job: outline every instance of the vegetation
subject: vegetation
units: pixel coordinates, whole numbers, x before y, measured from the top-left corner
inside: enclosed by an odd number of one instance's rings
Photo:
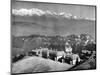
[[[74,35],[76,34],[70,34],[72,35],[64,36],[55,35],[57,36],[38,35],[32,35],[25,37],[27,36],[15,37],[13,35],[12,40],[12,62],[14,63],[18,61],[23,59],[26,55],[27,57],[27,54],[32,55],[31,51],[33,50],[37,50],[41,48],[48,48],[49,50],[58,51],[65,51],[65,44],[67,41],[72,48],[72,52],[79,55],[82,61],[82,64],[84,61],[84,64],[80,65],[78,66],[80,67],[75,67],[75,69],[73,70],[82,69],[83,66],[83,69],[94,69],[96,66],[96,55],[91,60],[89,59],[93,53],[93,51],[96,51],[96,44],[94,40],[90,35],[86,34]],[[45,55],[43,56],[47,55],[47,53],[46,55],[44,51],[44,53]]]

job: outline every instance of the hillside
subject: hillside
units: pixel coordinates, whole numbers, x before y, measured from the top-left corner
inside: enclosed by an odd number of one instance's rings
[[[29,36],[25,37],[27,36],[15,37],[13,35],[12,40],[12,55],[17,55],[19,52],[19,54],[23,53],[21,54],[31,51],[32,49],[36,50],[34,49],[42,47],[45,48],[50,48],[48,49],[52,48],[53,50],[56,49],[59,51],[64,50],[65,50],[65,43],[68,42],[71,46],[73,48],[73,52],[76,53],[81,52],[82,49],[86,49],[91,51],[94,50],[95,50],[96,46],[95,41],[90,35],[86,34],[77,35],[71,34],[73,35],[69,35],[65,37],[59,36],[54,36],[50,37],[52,36],[38,35],[33,35]]]
[[[73,66],[71,65],[70,65],[58,62],[50,60],[51,59],[46,59],[39,57],[29,57],[25,59],[24,59],[13,64],[12,71],[12,73],[27,73],[38,72],[42,72],[55,71],[62,71],[67,70]]]

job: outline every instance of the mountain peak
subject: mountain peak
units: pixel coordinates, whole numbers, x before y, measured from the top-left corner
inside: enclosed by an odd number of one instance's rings
[[[12,9],[12,13],[13,15],[22,16],[31,16],[38,15],[36,16],[48,15],[61,17],[65,18],[74,19],[80,19],[91,20],[95,20],[93,19],[86,18],[75,16],[77,15],[72,15],[71,13],[61,12],[57,12],[49,10],[42,10],[37,8],[25,9],[27,8],[23,8],[19,9]]]

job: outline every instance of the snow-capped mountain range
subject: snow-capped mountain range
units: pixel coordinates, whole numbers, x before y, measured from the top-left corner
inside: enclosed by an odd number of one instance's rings
[[[81,17],[76,16],[71,14],[72,13],[61,12],[57,12],[49,10],[44,10],[46,11],[36,8],[29,9],[23,8],[19,9],[12,9],[12,13],[13,15],[26,16],[32,16],[37,15],[38,16],[47,15],[58,16],[66,18],[80,19],[93,20],[95,19],[93,19]]]

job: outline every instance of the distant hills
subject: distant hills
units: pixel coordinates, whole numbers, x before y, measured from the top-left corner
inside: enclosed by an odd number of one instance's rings
[[[52,35],[50,36],[55,35],[60,35],[64,36],[72,34],[78,34],[87,33],[94,37],[95,39],[95,30],[96,24],[95,26],[95,21],[80,19],[75,19],[71,18],[71,19],[61,17],[49,16],[44,15],[40,16],[35,16],[37,15],[33,16],[29,17],[31,16],[17,16],[13,15],[12,18],[12,35],[17,36],[28,36],[34,34],[35,34]]]

